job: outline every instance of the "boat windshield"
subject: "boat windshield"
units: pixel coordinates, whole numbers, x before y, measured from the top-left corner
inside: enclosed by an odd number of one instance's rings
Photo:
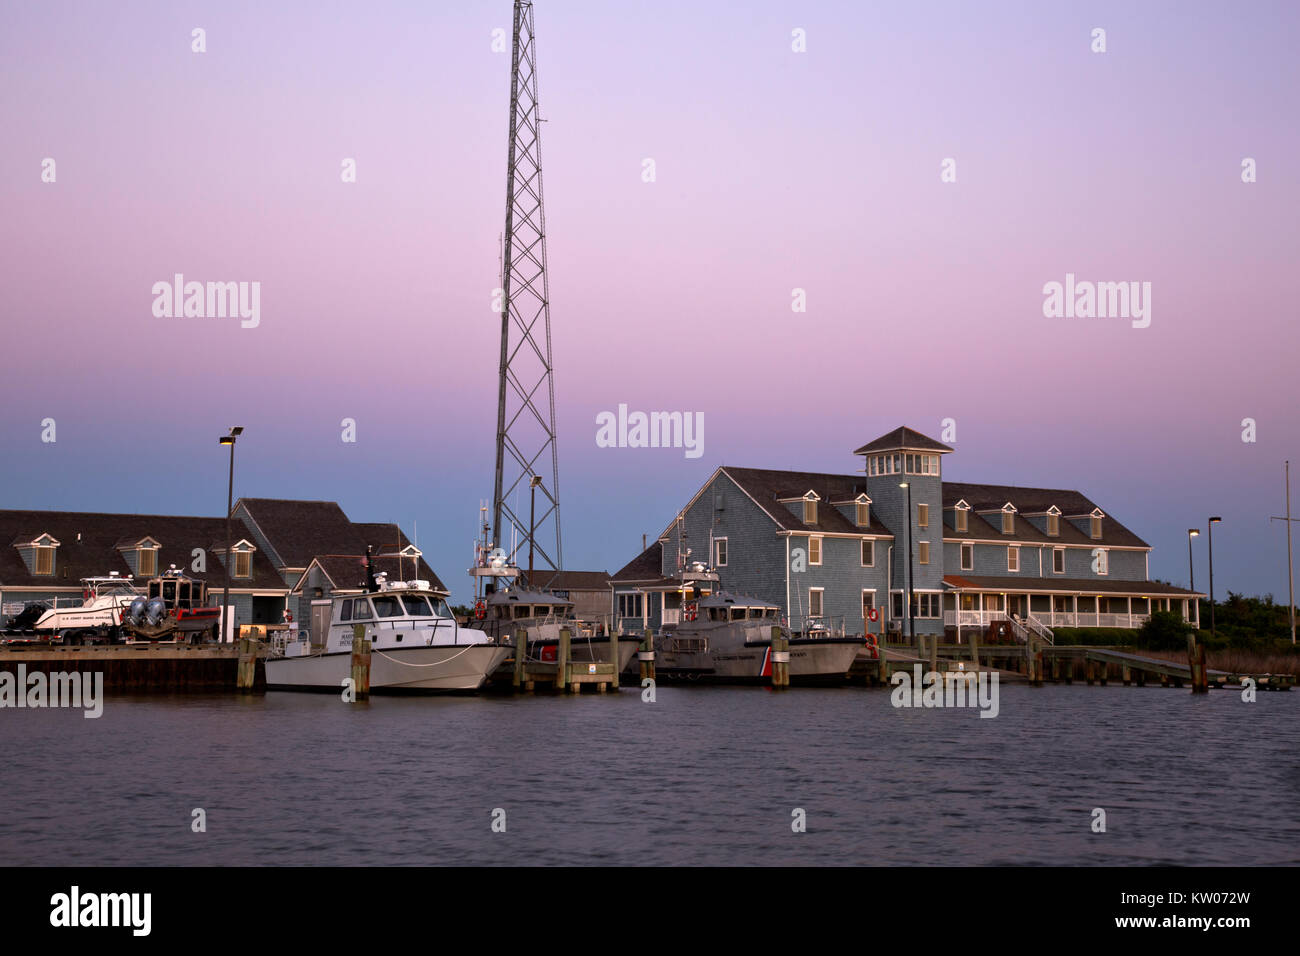
[[[377,617],[386,618],[403,616],[401,602],[397,596],[385,594],[372,596],[371,601]]]
[[[422,617],[430,615],[430,609],[427,599],[422,595],[406,594],[401,596],[401,599],[407,614],[414,617]]]
[[[446,618],[451,618],[454,616],[445,599],[441,598],[432,598],[433,611],[436,616]]]

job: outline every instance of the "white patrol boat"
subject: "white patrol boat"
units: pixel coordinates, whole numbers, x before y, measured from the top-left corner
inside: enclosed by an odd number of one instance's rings
[[[83,586],[83,602],[80,606],[51,608],[42,615],[32,628],[39,633],[49,633],[51,640],[61,639],[66,643],[88,643],[98,641],[112,641],[119,636],[123,617],[131,603],[143,593],[134,585],[130,576],[123,578],[113,571],[109,576],[84,578],[81,582]]]
[[[480,630],[459,627],[446,601],[447,593],[431,587],[428,581],[388,582],[383,575],[374,575],[365,593],[335,596],[332,600],[328,625],[320,622],[325,633],[301,632],[304,636],[273,647],[265,663],[267,689],[341,692],[344,680],[351,675],[351,655],[355,628],[362,627],[371,647],[370,692],[477,692],[492,671],[510,655],[511,647],[497,643]]]

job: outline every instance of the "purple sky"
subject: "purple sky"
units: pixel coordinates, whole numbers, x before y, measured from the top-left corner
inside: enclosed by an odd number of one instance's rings
[[[1281,462],[1300,458],[1296,370],[1298,7],[1282,3],[925,4],[791,3],[583,3],[536,4],[566,567],[617,569],[662,528],[718,464],[852,472],[852,448],[902,423],[938,437],[943,417],[958,422],[948,479],[1079,488],[1153,545],[1152,575],[1186,583],[1186,530],[1216,513],[1216,588],[1286,596]],[[499,317],[490,310],[503,218],[509,55],[491,52],[491,30],[510,27],[510,2],[458,4],[41,3],[0,8],[0,249],[3,253],[2,507],[220,514],[226,463],[216,435],[241,423],[235,495],[336,499],[354,519],[400,521],[460,598],[481,498],[491,497]],[[155,319],[150,287],[179,271],[192,279],[262,282],[261,326],[242,330],[237,319]],[[1041,287],[1066,276],[1153,283],[1152,326],[1136,330],[1124,319],[1044,319]],[[625,402],[631,409],[704,412],[705,455],[688,461],[680,450],[597,449],[595,415]],[[357,419],[358,443],[340,442],[342,418]],[[1242,158],[1258,161],[1258,183],[1241,183]],[[958,182],[939,182],[943,158],[956,158]],[[357,159],[358,182],[339,181],[343,158]],[[1107,53],[1090,52],[1092,28],[1106,28]],[[807,289],[808,313],[791,313],[793,288]],[[207,53],[190,52],[193,27],[207,30]],[[57,443],[40,442],[43,418],[57,420]],[[43,158],[56,159],[57,183],[41,183]],[[793,28],[807,30],[807,53],[791,52]],[[1258,442],[1240,440],[1245,417],[1258,422]],[[1197,543],[1198,584],[1206,584],[1204,536]],[[641,182],[645,157],[656,160],[657,182]]]

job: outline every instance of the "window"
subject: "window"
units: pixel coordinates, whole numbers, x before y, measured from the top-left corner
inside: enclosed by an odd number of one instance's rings
[[[1006,534],[1010,534],[1014,533],[1014,513],[1010,511],[1004,511],[1002,514],[1002,533]]]
[[[1098,575],[1108,575],[1108,551],[1103,549],[1096,549],[1094,552],[1094,566],[1095,570]]]
[[[1020,549],[1016,546],[1012,546],[1007,548],[1007,568],[1009,572],[1019,572],[1020,568]]]
[[[869,502],[856,502],[856,524],[860,527],[868,527],[870,524],[870,507]]]
[[[624,618],[639,618],[643,617],[642,604],[642,595],[638,593],[623,593],[618,595],[618,616]]]
[[[878,461],[878,457],[874,456],[868,456],[867,461],[868,472],[869,476],[877,476]]]
[[[246,578],[251,577],[251,564],[252,554],[249,552],[236,552],[235,558],[234,577]]]
[[[927,503],[917,503],[917,523],[919,528],[928,528],[929,509]]]
[[[809,541],[808,559],[810,565],[822,565],[822,538],[819,536],[810,536]]]
[[[875,590],[862,590],[862,607],[864,620],[869,618],[869,612],[875,608]]]
[[[817,505],[817,498],[811,495],[803,499],[803,521],[807,524],[816,524],[818,520]]]
[[[940,614],[940,594],[927,592],[913,592],[911,602],[912,617],[917,618],[938,618]]]
[[[140,548],[138,551],[138,573],[142,576],[154,576],[157,572],[157,550],[150,548]]]
[[[1059,536],[1059,514],[1048,513],[1047,518],[1047,534],[1050,536]]]
[[[891,600],[892,616],[895,620],[904,616],[903,605],[903,592],[895,591],[891,593]]]
[[[863,540],[861,543],[861,567],[874,567],[874,540]]]
[[[808,604],[810,617],[823,617],[823,588],[811,588],[809,591],[809,600]]]
[[[714,540],[714,567],[722,567],[727,565],[728,549],[728,541],[726,537],[721,537]]]
[[[929,541],[922,541],[918,543],[918,563],[922,565],[929,565],[930,547]]]
[[[973,570],[973,552],[974,548],[973,544],[968,543],[964,543],[960,546],[961,550],[961,569],[967,571]]]
[[[965,534],[968,530],[968,512],[964,509],[958,509],[955,513],[954,517],[955,521],[955,531]]]
[[[353,601],[352,599],[348,599],[341,602],[339,620],[342,622],[351,621]]]
[[[362,597],[355,600],[352,618],[354,620],[368,620],[372,618],[371,608],[368,601]]]
[[[403,615],[401,603],[396,595],[377,595],[371,598],[376,615],[382,618],[399,617]]]
[[[1100,539],[1102,536],[1102,517],[1095,514],[1090,517],[1090,531],[1092,539]]]
[[[1065,573],[1065,548],[1053,548],[1053,572],[1059,574]]]
[[[35,548],[34,559],[35,569],[34,573],[37,575],[53,575],[54,571],[54,547],[39,546]]]

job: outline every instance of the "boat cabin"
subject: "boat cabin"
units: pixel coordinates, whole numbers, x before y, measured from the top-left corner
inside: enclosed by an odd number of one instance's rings
[[[208,606],[207,584],[182,573],[173,568],[161,576],[149,579],[146,590],[148,599],[161,598],[167,608],[188,610]]]

